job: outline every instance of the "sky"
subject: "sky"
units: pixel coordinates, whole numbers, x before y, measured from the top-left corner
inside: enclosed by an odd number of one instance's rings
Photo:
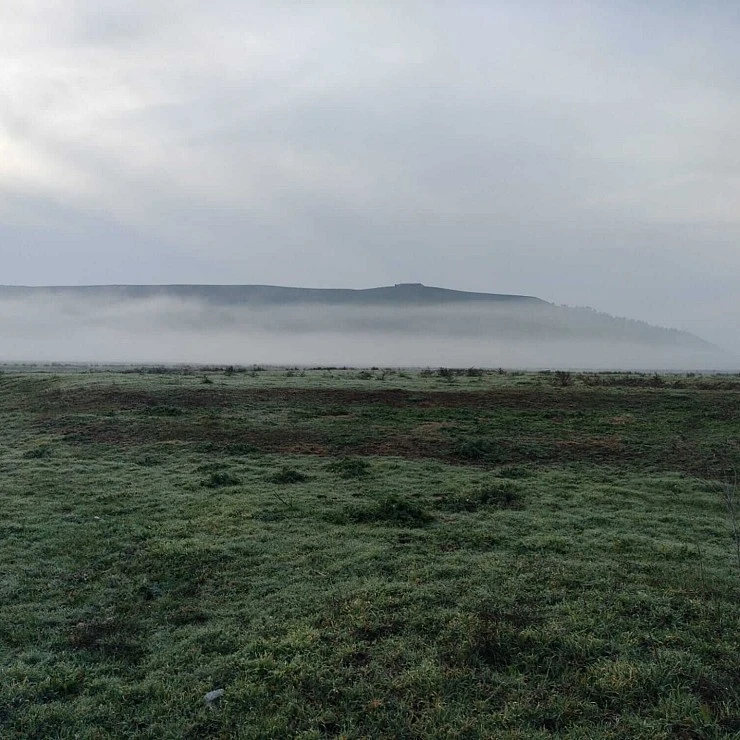
[[[0,284],[234,283],[357,288],[416,281],[455,289],[535,295],[553,303],[582,306],[690,331],[740,353],[740,5],[735,0],[620,2],[435,2],[312,2],[45,0],[9,1],[0,7]]]

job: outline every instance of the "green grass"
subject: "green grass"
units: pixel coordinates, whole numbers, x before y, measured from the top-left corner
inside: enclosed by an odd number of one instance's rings
[[[3,738],[405,737],[410,738],[740,738],[740,570],[720,492],[725,473],[740,462],[740,379],[730,376],[577,375],[375,370],[249,371],[204,371],[0,374],[0,733]],[[203,696],[216,688],[225,694],[210,707]]]

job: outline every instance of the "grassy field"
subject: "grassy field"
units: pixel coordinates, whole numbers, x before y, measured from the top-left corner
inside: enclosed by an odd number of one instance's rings
[[[732,493],[731,470],[740,468],[740,376],[351,370],[141,371],[0,373],[0,738],[362,738],[740,738],[740,563],[722,490]],[[217,689],[224,694],[208,703],[204,695]]]

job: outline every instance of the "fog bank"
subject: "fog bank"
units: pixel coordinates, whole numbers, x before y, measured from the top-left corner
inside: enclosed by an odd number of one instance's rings
[[[306,306],[214,306],[198,301],[181,301],[167,298],[111,301],[71,299],[44,295],[35,299],[0,299],[0,362],[164,363],[386,366],[416,366],[710,370],[740,368],[739,361],[694,337],[585,310],[544,305],[540,307],[480,304],[420,307]]]

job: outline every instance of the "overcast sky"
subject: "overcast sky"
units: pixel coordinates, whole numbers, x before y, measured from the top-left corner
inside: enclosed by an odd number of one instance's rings
[[[0,7],[0,284],[253,283],[323,287],[367,287],[405,281],[480,291],[532,294],[556,303],[581,305],[686,330],[740,351],[740,3],[732,1],[491,2],[307,2],[59,0],[9,0]]]

